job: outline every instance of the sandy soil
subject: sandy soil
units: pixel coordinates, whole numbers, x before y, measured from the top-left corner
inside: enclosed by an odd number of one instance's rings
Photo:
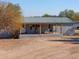
[[[79,59],[79,45],[78,44],[74,44],[59,42],[53,42],[45,40],[39,39],[41,38],[35,38],[37,39],[33,38],[35,39],[31,38],[32,39],[27,38],[27,39],[13,40],[14,39],[8,40],[0,40],[0,59]],[[44,39],[46,39],[45,37]]]

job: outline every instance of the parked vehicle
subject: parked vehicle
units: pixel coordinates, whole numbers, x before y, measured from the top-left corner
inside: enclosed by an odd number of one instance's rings
[[[14,34],[10,32],[6,31],[2,31],[1,33],[0,31],[0,39],[18,39],[19,37],[19,31],[16,31]]]

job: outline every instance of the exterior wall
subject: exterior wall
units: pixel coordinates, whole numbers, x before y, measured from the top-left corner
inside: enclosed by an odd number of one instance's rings
[[[71,24],[51,24],[50,28],[51,27],[53,31],[52,33],[56,32],[55,33],[63,34],[67,32],[68,30],[72,28],[73,24],[69,23]],[[40,26],[41,28],[41,33],[45,33],[46,29],[47,30],[49,26],[49,24],[37,24],[39,25],[38,30],[40,34]],[[30,26],[34,24],[24,24],[24,28],[26,29],[30,29]],[[34,25],[36,25],[35,23]]]
[[[45,29],[48,29],[48,24],[41,24],[41,33],[45,33],[43,32],[47,30]]]

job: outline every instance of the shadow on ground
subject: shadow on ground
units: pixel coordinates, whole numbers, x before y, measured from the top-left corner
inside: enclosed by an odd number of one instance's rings
[[[59,40],[49,40],[47,41],[58,42],[68,43],[75,44],[79,44],[79,38],[75,38],[77,39],[71,39]]]

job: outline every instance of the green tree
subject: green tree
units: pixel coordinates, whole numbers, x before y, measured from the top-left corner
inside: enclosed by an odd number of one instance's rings
[[[66,17],[67,15],[67,9],[65,10],[60,12],[59,15],[61,17]]]
[[[68,9],[65,10],[60,12],[59,15],[59,16],[63,17],[67,17],[72,19],[75,14],[76,13],[72,10],[66,10]]]
[[[41,17],[49,17],[51,15],[47,14],[45,14]]]
[[[56,17],[58,16],[54,15],[45,14],[41,17]]]

